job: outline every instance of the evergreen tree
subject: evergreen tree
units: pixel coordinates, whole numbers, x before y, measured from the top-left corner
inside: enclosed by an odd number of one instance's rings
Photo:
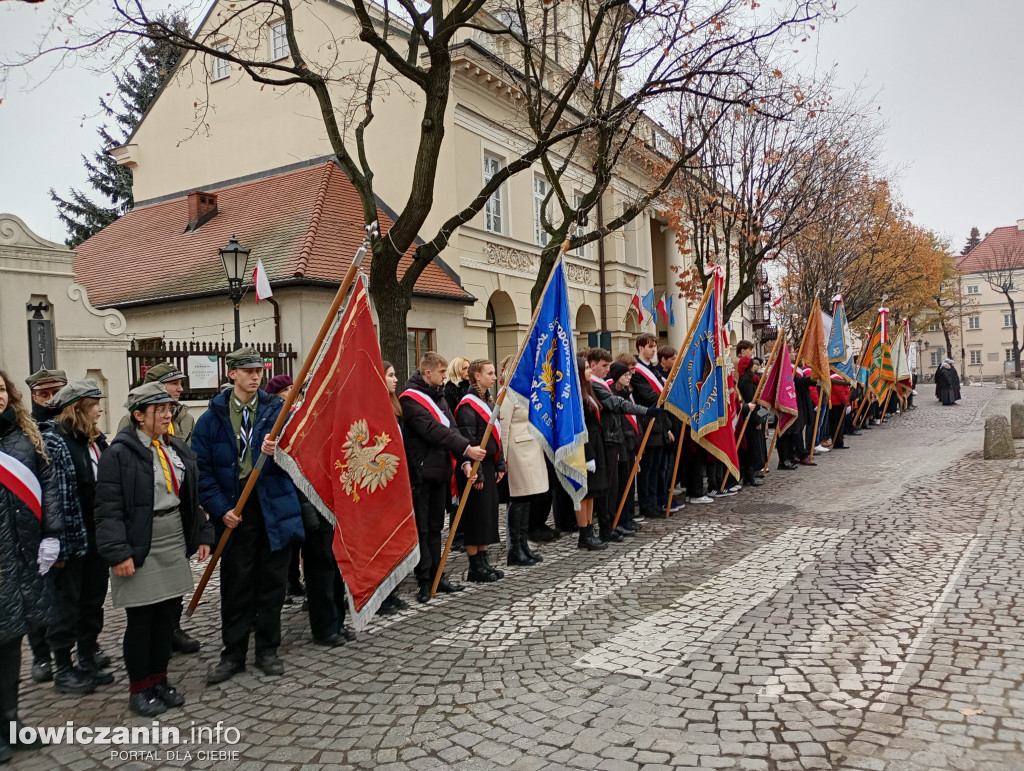
[[[90,185],[100,196],[99,202],[93,200],[88,192],[72,188],[65,200],[51,187],[50,195],[58,210],[58,216],[71,233],[64,243],[73,248],[105,227],[133,208],[132,173],[130,168],[118,165],[108,151],[125,143],[135,130],[179,60],[183,50],[163,41],[147,41],[140,48],[135,63],[115,79],[115,91],[100,100],[102,111],[110,121],[98,129],[102,147],[90,157],[82,156]],[[188,26],[184,16],[173,15],[168,22],[187,35]]]
[[[967,241],[960,255],[966,255],[972,251],[982,240],[979,229],[976,227],[972,227]]]

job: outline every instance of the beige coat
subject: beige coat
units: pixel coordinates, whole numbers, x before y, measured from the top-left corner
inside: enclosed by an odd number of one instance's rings
[[[510,496],[514,498],[540,494],[548,491],[548,480],[544,452],[529,430],[528,413],[525,408],[514,406],[511,399],[506,398],[501,407],[500,416],[503,449],[506,461]]]

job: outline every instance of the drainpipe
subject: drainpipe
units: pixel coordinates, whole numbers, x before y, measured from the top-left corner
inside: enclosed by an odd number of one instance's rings
[[[606,293],[605,262],[605,248],[603,236],[597,243],[599,270],[599,287],[601,331],[608,331]],[[597,216],[597,222],[599,231],[604,226],[603,205],[603,197],[599,196],[597,200],[596,212]]]
[[[273,307],[274,330],[275,342],[276,345],[280,346],[281,342],[280,320],[281,322],[280,309],[278,303],[272,296],[266,299]]]

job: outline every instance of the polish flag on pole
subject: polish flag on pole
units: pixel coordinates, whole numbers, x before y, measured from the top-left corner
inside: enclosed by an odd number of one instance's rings
[[[660,315],[662,321],[667,324],[668,322],[668,311],[667,311],[665,294],[663,293],[661,296],[657,305],[657,310]]]
[[[269,298],[273,294],[267,274],[262,263],[261,259],[258,259],[253,277],[253,281],[255,288],[256,301],[257,305],[261,299]]]
[[[642,310],[641,298],[636,290],[631,301],[631,305],[636,311],[638,318],[638,323],[642,323],[644,320],[644,316]]]

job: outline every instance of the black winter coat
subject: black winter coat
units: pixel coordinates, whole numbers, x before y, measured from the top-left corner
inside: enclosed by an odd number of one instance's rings
[[[588,433],[588,438],[585,448],[585,460],[595,462],[595,471],[587,473],[587,493],[584,499],[592,499],[604,495],[608,489],[608,469],[602,427],[603,417],[599,410],[588,410],[585,405],[584,411],[585,423]]]
[[[469,380],[461,380],[459,383],[447,382],[443,385],[443,394],[450,410],[453,414],[464,396],[469,392],[471,385]]]
[[[648,408],[640,405],[614,392],[600,383],[592,383],[593,389],[601,405],[601,414],[603,438],[606,445],[617,445],[622,446],[627,444],[627,433],[633,433],[632,425],[627,424],[626,414],[640,417],[646,416]]]
[[[657,405],[659,394],[649,382],[647,378],[638,371],[634,371],[631,377],[630,385],[634,401],[639,405],[646,407]],[[671,425],[667,411],[663,411],[654,420],[654,426],[648,440],[648,445],[654,447],[662,447],[668,444],[668,435]],[[644,419],[638,422],[641,436],[645,432],[648,420]],[[650,370],[654,371],[656,376],[658,367],[654,365]]]
[[[447,427],[437,420],[429,410],[411,397],[399,394],[403,413],[403,436],[409,468],[410,482],[414,485],[430,482],[449,482],[453,472],[450,452],[460,463],[470,443],[460,432],[444,397],[442,386],[429,386],[418,371],[411,376],[404,390],[420,391],[433,401],[451,424]]]
[[[51,467],[36,452],[34,446],[16,423],[13,407],[9,407],[0,414],[0,450],[28,467],[39,480],[42,490],[42,520],[38,519],[29,507],[6,488],[0,486],[0,644],[22,637],[30,626],[44,626],[51,621],[50,613],[53,603],[52,582],[38,574],[37,555],[42,537],[61,537],[61,515],[54,504],[59,497]]]
[[[151,547],[153,520],[154,478],[152,449],[139,440],[134,426],[128,426],[116,435],[109,448],[100,458],[95,501],[96,545],[100,556],[112,567],[132,557],[136,569],[142,567]],[[187,557],[196,552],[201,544],[213,545],[214,537],[213,527],[199,507],[198,496],[198,468],[195,455],[185,443],[176,437],[169,437],[170,445],[185,465],[185,474],[180,490],[180,512]]]

